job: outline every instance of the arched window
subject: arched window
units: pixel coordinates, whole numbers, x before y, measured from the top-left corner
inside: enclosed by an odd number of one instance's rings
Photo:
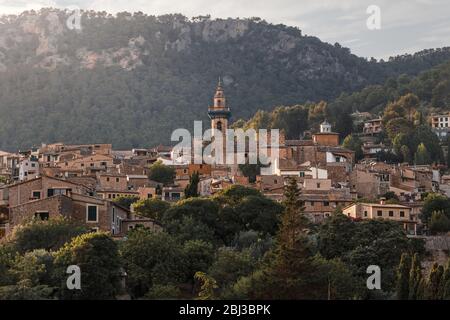
[[[222,123],[220,120],[218,123],[217,121],[217,125],[216,129],[220,130],[221,132],[222,130]]]

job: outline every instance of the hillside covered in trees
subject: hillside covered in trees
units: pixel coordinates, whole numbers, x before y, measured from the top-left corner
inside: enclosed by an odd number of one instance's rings
[[[82,12],[81,30],[71,30],[65,25],[70,12],[46,9],[39,12],[26,12],[18,16],[2,16],[0,27],[0,149],[12,150],[46,142],[63,141],[67,143],[112,142],[116,149],[169,143],[172,130],[180,127],[191,128],[194,120],[206,120],[206,110],[210,103],[218,77],[222,75],[234,119],[249,118],[259,109],[272,110],[275,105],[292,105],[311,101],[332,100],[336,110],[346,111],[348,105],[352,108],[372,109],[391,99],[390,95],[412,86],[411,77],[450,59],[450,49],[429,50],[384,61],[367,60],[354,55],[346,48],[321,42],[318,38],[305,35],[297,28],[270,24],[257,18],[216,20],[205,17],[188,18],[180,15],[150,16],[140,13],[119,13],[116,17],[103,12]],[[356,96],[341,95],[342,91],[350,93],[366,88]],[[364,95],[365,89],[370,92],[361,106],[359,96]],[[435,92],[448,92],[443,82]],[[395,86],[391,91],[386,91],[386,86]],[[424,92],[432,93],[425,85]],[[434,81],[432,77],[424,81]]]
[[[419,119],[408,119],[418,121],[422,124],[426,124],[426,117],[432,112],[450,112],[450,62],[446,62],[421,73],[416,76],[410,76],[403,74],[397,77],[390,77],[382,84],[370,85],[361,90],[350,93],[343,93],[336,98],[326,101],[311,102],[286,106],[277,106],[272,111],[259,110],[251,117],[247,119],[239,119],[232,124],[236,127],[255,128],[278,128],[285,131],[287,138],[294,139],[304,135],[309,130],[318,130],[319,124],[326,119],[332,122],[335,130],[340,133],[342,138],[355,131],[361,131],[361,129],[353,126],[351,114],[357,112],[369,112],[375,117],[382,116],[385,126],[392,117],[419,117]],[[403,115],[401,110],[395,109],[399,104],[401,108],[406,108]],[[392,141],[394,136],[389,137]]]

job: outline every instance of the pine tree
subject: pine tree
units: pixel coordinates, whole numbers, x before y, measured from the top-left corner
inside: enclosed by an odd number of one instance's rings
[[[278,235],[278,242],[280,246],[286,249],[295,249],[297,244],[305,239],[305,231],[308,226],[308,218],[303,214],[304,204],[300,199],[300,191],[295,178],[291,178],[288,184],[285,188],[284,195],[284,202],[285,210],[282,216],[280,229]]]
[[[411,259],[409,255],[409,254],[404,253],[401,257],[400,263],[397,270],[397,290],[396,288],[397,295],[397,299],[400,300],[408,300],[409,298],[409,283],[411,264]]]
[[[195,172],[191,175],[189,183],[186,187],[185,190],[185,197],[188,198],[198,197],[199,196],[198,191],[198,185],[200,180],[199,177],[199,173],[197,172]]]
[[[423,286],[423,281],[421,266],[421,262],[418,254],[416,253],[413,258],[410,271],[409,278],[409,300],[418,300],[420,299],[421,283]]]
[[[281,219],[281,225],[277,237],[277,245],[270,263],[265,272],[266,276],[265,280],[270,291],[264,296],[274,299],[304,299],[311,296],[310,288],[308,282],[315,278],[311,275],[315,272],[312,261],[313,256],[307,236],[308,220],[302,211],[304,210],[303,203],[299,198],[300,192],[295,179],[291,178],[288,184],[285,188],[284,196],[285,198],[284,203],[285,209]]]

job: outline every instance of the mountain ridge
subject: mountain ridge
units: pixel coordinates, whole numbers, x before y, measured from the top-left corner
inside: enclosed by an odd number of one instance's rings
[[[235,119],[250,117],[258,109],[269,110],[278,105],[291,105],[304,102],[335,99],[343,92],[354,92],[369,85],[382,83],[387,79],[404,73],[414,75],[450,59],[450,48],[427,50],[411,55],[406,55],[379,62],[358,57],[338,44],[333,45],[322,42],[317,37],[305,36],[298,28],[270,24],[258,18],[244,19],[210,19],[206,17],[187,18],[181,15],[148,16],[142,13],[118,13],[115,17],[105,12],[82,11],[81,31],[69,30],[65,24],[71,12],[54,9],[44,9],[38,12],[26,12],[17,16],[4,16],[0,18],[0,126],[0,148],[9,150],[46,142],[63,141],[69,143],[82,143],[94,140],[111,142],[118,148],[138,147],[170,142],[170,134],[175,128],[184,127],[190,129],[194,120],[207,120],[207,107],[210,103],[217,78],[222,76]]]

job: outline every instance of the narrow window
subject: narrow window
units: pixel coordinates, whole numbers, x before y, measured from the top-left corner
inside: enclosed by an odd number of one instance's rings
[[[98,217],[97,206],[93,205],[88,205],[87,208],[87,222],[96,222],[98,221]]]

